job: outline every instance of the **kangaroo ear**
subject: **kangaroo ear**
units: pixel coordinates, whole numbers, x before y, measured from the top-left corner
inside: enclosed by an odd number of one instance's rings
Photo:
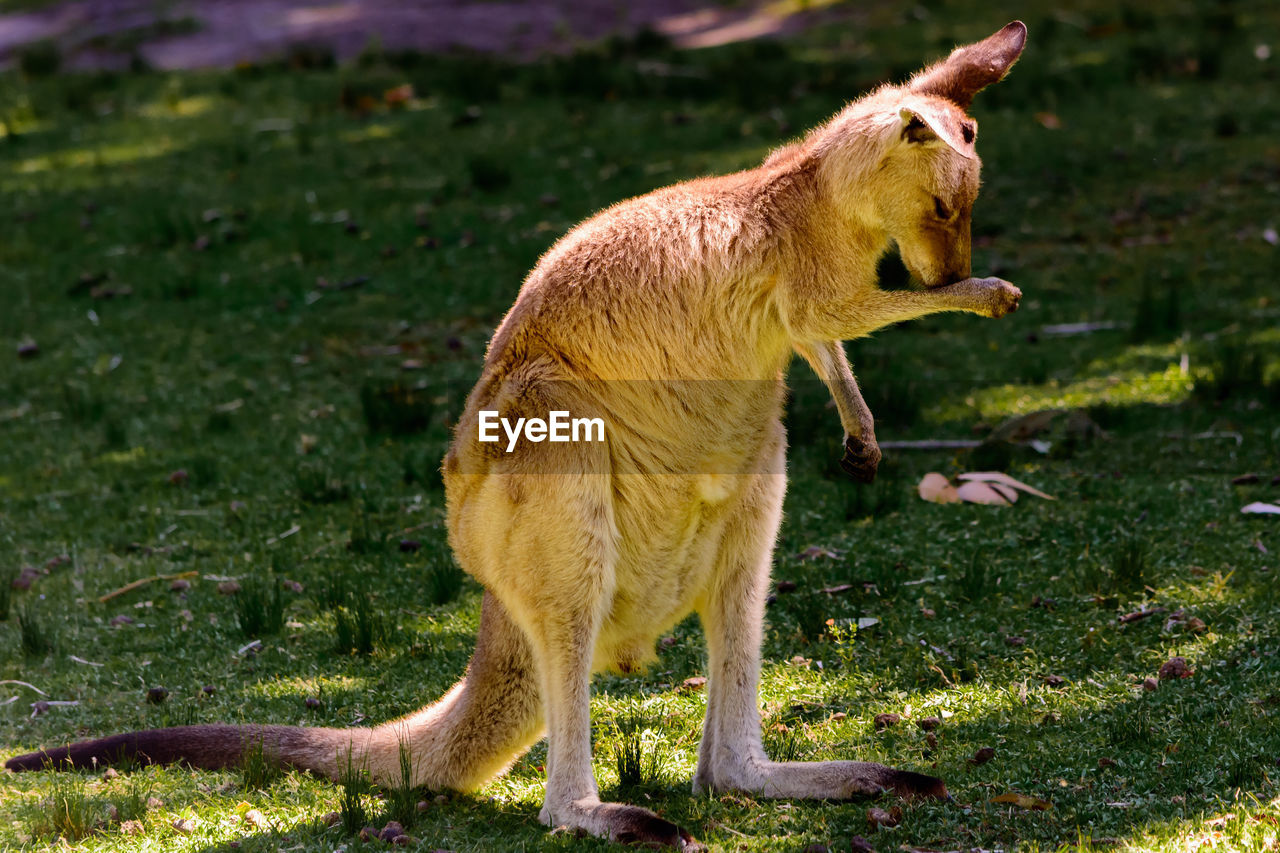
[[[908,106],[901,107],[899,113],[901,124],[900,138],[906,144],[944,144],[963,156],[971,159],[976,156],[975,146],[976,126],[973,120],[930,108],[926,103],[914,107]]]
[[[1025,45],[1027,30],[1022,21],[1014,21],[982,41],[955,49],[948,58],[918,73],[911,81],[908,87],[913,92],[944,97],[964,109],[968,108],[977,92],[1003,78],[1020,56]]]

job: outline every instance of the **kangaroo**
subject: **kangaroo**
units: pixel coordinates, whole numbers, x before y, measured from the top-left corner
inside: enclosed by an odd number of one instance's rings
[[[699,614],[708,647],[706,709],[693,790],[737,791],[760,797],[842,799],[858,796],[949,797],[942,779],[856,761],[774,762],[763,751],[757,695],[764,606],[785,488],[784,373],[797,351],[830,387],[846,434],[846,466],[863,479],[873,476],[879,456],[870,416],[840,342],[938,311],[967,311],[996,319],[1016,309],[1022,292],[1004,280],[970,278],[970,219],[979,183],[975,121],[965,113],[975,93],[1004,76],[1023,50],[1027,29],[1016,21],[896,85],[884,85],[747,172],[684,182],[613,206],[573,229],[541,258],[494,335],[443,464],[450,544],[460,564],[485,587],[476,649],[464,676],[440,701],[374,728],[200,725],[128,733],[11,758],[10,770],[89,765],[121,758],[219,768],[237,765],[248,745],[257,745],[278,764],[336,777],[353,764],[384,785],[400,783],[400,749],[410,750],[413,785],[472,790],[503,771],[545,733],[549,741],[542,822],[615,840],[696,849],[690,834],[643,807],[601,801],[591,767],[590,683],[593,672],[613,668],[628,672],[654,658],[656,639],[692,611]],[[533,418],[559,411],[600,418],[607,426],[601,442],[525,441],[512,448],[479,440],[483,414]],[[923,290],[885,291],[877,287],[876,263],[893,243]]]

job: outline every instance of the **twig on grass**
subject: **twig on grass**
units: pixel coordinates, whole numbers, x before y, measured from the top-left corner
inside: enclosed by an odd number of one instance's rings
[[[99,597],[99,603],[104,603],[114,598],[157,580],[172,580],[192,578],[200,576],[198,571],[193,570],[169,575],[157,575],[136,580],[120,588]]]

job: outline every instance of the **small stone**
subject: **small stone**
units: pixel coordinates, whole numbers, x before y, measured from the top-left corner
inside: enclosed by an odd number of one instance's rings
[[[170,591],[177,592],[181,592],[190,589],[191,585],[189,580],[179,578],[172,581],[169,586]]]
[[[441,805],[449,803],[449,797],[444,794],[438,794],[434,799],[434,803]]]
[[[844,712],[835,712],[830,718],[830,722],[839,722],[844,720],[847,718],[847,714]]]
[[[29,338],[25,338],[18,343],[16,351],[18,357],[25,360],[34,358],[39,355],[39,347],[35,341]]]
[[[407,834],[402,834],[395,837],[390,842],[396,846],[407,846],[416,843],[417,839]]]
[[[560,200],[557,195],[550,193],[545,193],[539,196],[539,202],[545,207],[553,207],[559,204]]]
[[[1195,634],[1201,634],[1207,632],[1207,624],[1197,617],[1190,617],[1185,624],[1185,629],[1189,632]]]
[[[872,844],[865,838],[861,836],[854,836],[851,840],[850,845],[851,853],[877,853]]]
[[[172,827],[178,832],[182,834],[189,834],[195,831],[196,825],[196,821],[191,818],[177,818],[172,823]]]
[[[207,696],[211,696],[215,694],[217,690],[215,686],[211,685],[206,685],[202,687],[202,693]]]
[[[936,611],[931,608],[921,608],[921,615],[926,619],[936,619]]]
[[[399,822],[393,821],[389,821],[380,832],[378,837],[383,841],[390,842],[399,837],[405,834],[403,827]]]
[[[367,842],[379,837],[379,832],[377,828],[372,826],[366,826],[360,830],[358,836],[361,841]]]
[[[881,731],[896,725],[900,723],[902,719],[900,715],[895,713],[882,713],[875,716],[873,722],[876,731]]]
[[[237,593],[241,590],[241,586],[238,581],[232,580],[218,582],[217,588],[219,593],[223,595],[233,595]]]
[[[1104,769],[1104,768],[1117,766],[1118,762],[1116,760],[1109,757],[1103,757],[1098,760],[1097,765],[1099,769]]]
[[[327,813],[321,818],[321,822],[328,826],[335,826],[341,823],[342,817],[338,811],[332,811]]]
[[[707,678],[702,676],[693,676],[682,681],[681,690],[693,691],[702,689],[707,684]]]
[[[674,647],[679,642],[673,635],[661,638],[660,643],[663,647],[668,648]]]
[[[247,505],[245,502],[238,500],[234,500],[229,503],[229,511],[236,515],[242,514],[247,509]]]
[[[316,710],[320,708],[322,703],[319,698],[309,696],[303,701],[306,707],[311,710]]]
[[[158,686],[148,689],[146,696],[146,701],[151,704],[161,704],[169,697],[169,691],[163,687]]]
[[[1172,658],[1162,665],[1158,672],[1158,676],[1161,681],[1165,680],[1186,678],[1191,676],[1194,672],[1189,667],[1184,657],[1177,656]]]
[[[1247,473],[1234,477],[1231,481],[1232,485],[1250,485],[1257,484],[1260,479],[1259,475],[1255,473]]]
[[[156,810],[164,807],[164,803],[161,799],[151,796],[146,800],[146,808],[149,810]]]
[[[929,732],[938,728],[941,724],[941,719],[936,716],[928,716],[917,721],[917,725],[924,731]]]
[[[305,588],[303,584],[294,580],[285,579],[280,583],[283,587],[293,593],[300,594],[304,591]]]
[[[424,812],[429,809],[431,804],[427,800],[423,800],[416,803],[416,810],[419,812]]]
[[[111,618],[108,624],[113,627],[119,627],[124,625],[133,624],[135,620],[128,616],[123,614],[119,614]]]
[[[40,700],[31,704],[32,712],[32,717],[37,717],[47,713],[51,706],[49,702],[44,700]]]
[[[137,836],[144,833],[144,828],[142,823],[137,820],[126,820],[120,824],[120,830],[122,834],[129,836]]]
[[[192,244],[193,250],[202,252],[208,249],[211,244],[211,239],[206,235],[200,235]]]
[[[107,782],[113,780],[119,777],[119,772],[114,768],[108,767],[102,775],[102,781]]]
[[[932,750],[936,750],[938,743],[937,735],[933,732],[929,732],[926,736],[926,745]]]
[[[403,539],[399,541],[399,551],[406,553],[413,553],[417,551],[421,548],[421,541],[410,539]]]
[[[797,589],[797,585],[794,581],[786,580],[781,580],[776,585],[776,589],[778,593],[789,593],[793,592]]]
[[[973,766],[979,766],[989,762],[995,755],[995,749],[991,747],[984,747],[979,749],[968,759],[968,763]]]
[[[1060,676],[1052,674],[1043,679],[1046,685],[1052,688],[1060,688],[1066,684],[1066,680]]]
[[[168,475],[167,480],[171,485],[181,486],[186,484],[189,479],[189,475],[185,469],[179,469],[172,472]]]
[[[1015,635],[1010,635],[1005,637],[1005,644],[1011,647],[1021,647],[1026,644],[1026,640],[1024,637]]]
[[[17,590],[29,590],[39,573],[32,566],[24,566],[11,582],[11,588]]]
[[[269,822],[265,815],[259,809],[249,809],[242,817],[243,821],[251,825],[256,828],[265,828]]]
[[[802,853],[831,853],[827,845],[820,843],[812,843],[803,848]]]
[[[1143,690],[1147,692],[1152,692],[1158,689],[1158,682],[1155,678],[1148,676],[1143,680]]]

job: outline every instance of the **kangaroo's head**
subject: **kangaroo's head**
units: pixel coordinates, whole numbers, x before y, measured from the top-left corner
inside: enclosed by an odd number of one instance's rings
[[[966,112],[976,92],[1001,79],[1022,53],[1027,31],[1022,22],[1013,22],[983,41],[955,49],[948,58],[919,72],[906,85],[884,88],[848,106],[812,140],[825,183],[848,214],[896,245],[909,272],[927,287],[940,286],[970,276],[970,229],[972,208],[979,189],[980,162],[975,149],[977,124]]]

